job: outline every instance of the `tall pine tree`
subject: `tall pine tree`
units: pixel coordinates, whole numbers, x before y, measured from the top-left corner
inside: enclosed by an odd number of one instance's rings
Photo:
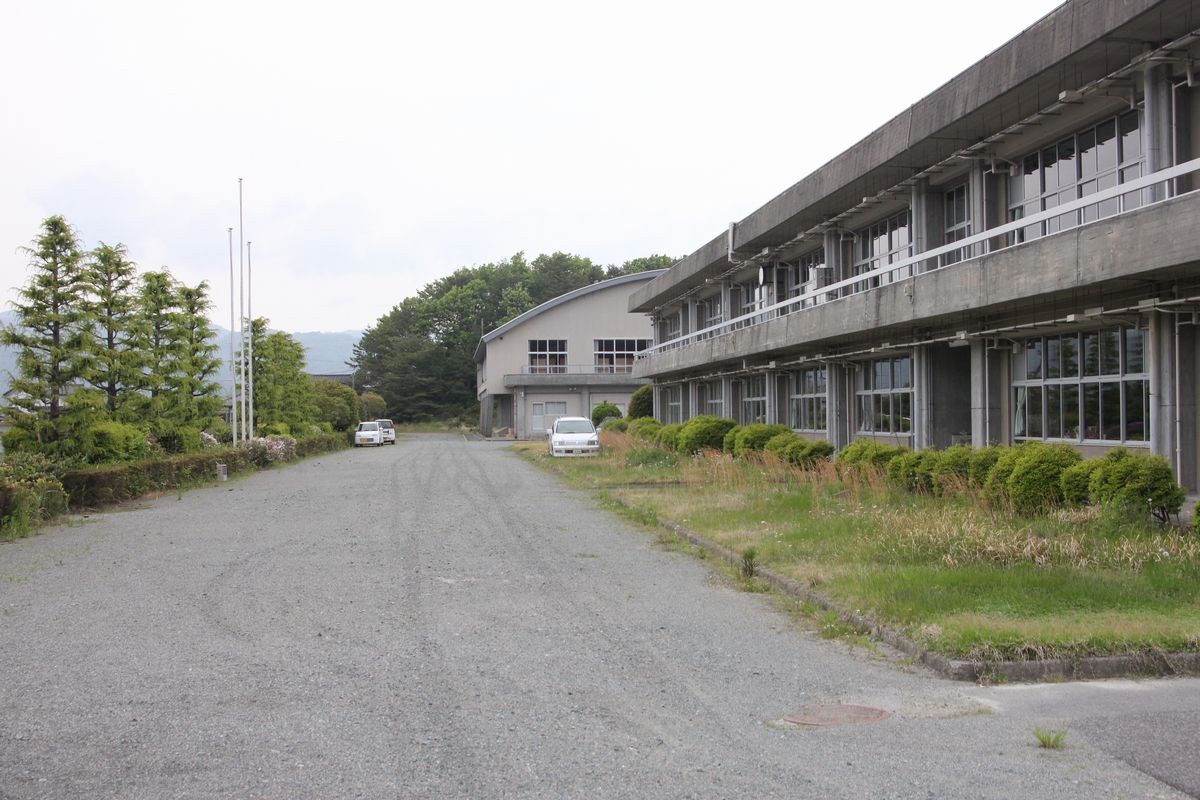
[[[83,271],[83,282],[86,292],[86,308],[91,319],[92,333],[90,367],[85,377],[88,383],[104,394],[105,408],[113,418],[123,422],[134,422],[137,418],[135,407],[140,396],[135,393],[141,384],[144,355],[138,348],[138,314],[135,300],[136,266],[130,261],[124,244],[108,245],[101,243],[92,253]]]
[[[42,224],[42,233],[25,252],[29,255],[32,277],[13,305],[16,312],[16,324],[0,332],[0,342],[17,349],[17,374],[14,378],[9,403],[11,430],[5,437],[5,446],[15,450],[34,449],[53,455],[69,455],[73,450],[87,405],[71,403],[68,398],[79,386],[88,369],[87,347],[91,325],[85,300],[85,285],[82,272],[83,256],[76,233],[62,216],[48,217]]]
[[[219,348],[207,313],[211,305],[206,281],[193,287],[179,286],[176,294],[177,306],[173,330],[169,333],[174,344],[167,356],[173,365],[165,370],[169,392],[167,396],[166,413],[177,424],[202,429],[220,413],[222,405],[219,385],[213,378],[222,363],[215,355]]]
[[[179,285],[165,267],[159,271],[143,273],[136,300],[138,321],[135,344],[144,359],[139,376],[139,388],[143,395],[141,401],[143,417],[155,422],[160,421],[172,386],[177,379],[173,372],[177,368],[179,344],[175,338],[179,324]]]

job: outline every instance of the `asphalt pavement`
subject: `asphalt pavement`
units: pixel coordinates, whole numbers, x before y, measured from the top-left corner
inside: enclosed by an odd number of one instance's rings
[[[1197,790],[1195,747],[1200,681],[1178,680],[988,687],[952,683],[893,657],[808,634],[763,596],[737,591],[696,558],[659,547],[653,535],[630,525],[493,443],[429,434],[407,437],[394,447],[340,452],[225,483],[76,519],[0,549],[0,798],[364,798],[1179,797]],[[858,704],[888,712],[881,722],[799,728],[784,719],[816,704]],[[1067,729],[1063,750],[1039,749],[1034,728]]]

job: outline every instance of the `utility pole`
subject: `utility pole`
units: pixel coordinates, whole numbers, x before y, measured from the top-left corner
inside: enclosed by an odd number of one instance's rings
[[[245,313],[244,246],[243,217],[243,178],[238,178],[239,223],[239,294],[240,338],[242,353],[240,368],[242,383],[242,398],[243,441],[249,441],[252,431],[249,426],[248,399],[246,390],[247,382],[246,334],[247,324]]]
[[[249,373],[249,398],[248,402],[249,412],[249,428],[253,432],[255,423],[254,400],[254,375],[253,352],[253,336],[252,285],[252,271],[251,248],[252,242],[247,241],[246,246],[247,272],[247,310],[250,318],[249,323],[250,328],[248,369]]]
[[[233,227],[228,227],[228,234],[230,279],[230,329],[229,358],[231,393],[230,397],[231,405],[231,418],[232,440],[235,446],[239,440],[238,409],[235,349],[235,332],[234,328],[235,304],[233,253]]]

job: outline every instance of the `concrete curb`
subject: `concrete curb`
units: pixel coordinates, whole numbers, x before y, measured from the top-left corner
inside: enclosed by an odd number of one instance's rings
[[[903,652],[946,678],[963,681],[982,681],[1033,682],[1058,679],[1104,679],[1139,676],[1200,675],[1200,653],[1163,653],[1085,657],[1076,659],[1051,659],[1028,661],[978,661],[954,660],[928,650],[904,634],[879,624],[865,616],[842,608],[826,597],[793,580],[759,567],[755,575],[775,589],[836,614],[841,621]],[[741,556],[677,524],[655,517],[657,524],[694,545],[717,555],[737,570],[741,564]],[[612,498],[627,509],[636,510],[619,499]]]

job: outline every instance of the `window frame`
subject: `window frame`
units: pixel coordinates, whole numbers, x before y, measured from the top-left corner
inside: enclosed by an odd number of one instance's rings
[[[789,425],[794,430],[815,433],[826,433],[828,429],[828,369],[824,364],[819,366],[805,367],[792,371],[789,377],[790,386],[789,403]]]
[[[855,426],[858,434],[909,437],[913,435],[914,383],[913,368],[914,360],[911,354],[906,354],[873,359],[857,362],[858,369],[855,380]],[[882,414],[886,417],[888,424],[886,429],[877,425]],[[903,422],[907,418],[907,427]]]
[[[568,370],[568,340],[562,339],[528,339],[528,345],[527,356],[528,366],[530,374],[565,374]],[[543,363],[538,363],[540,358]]]

